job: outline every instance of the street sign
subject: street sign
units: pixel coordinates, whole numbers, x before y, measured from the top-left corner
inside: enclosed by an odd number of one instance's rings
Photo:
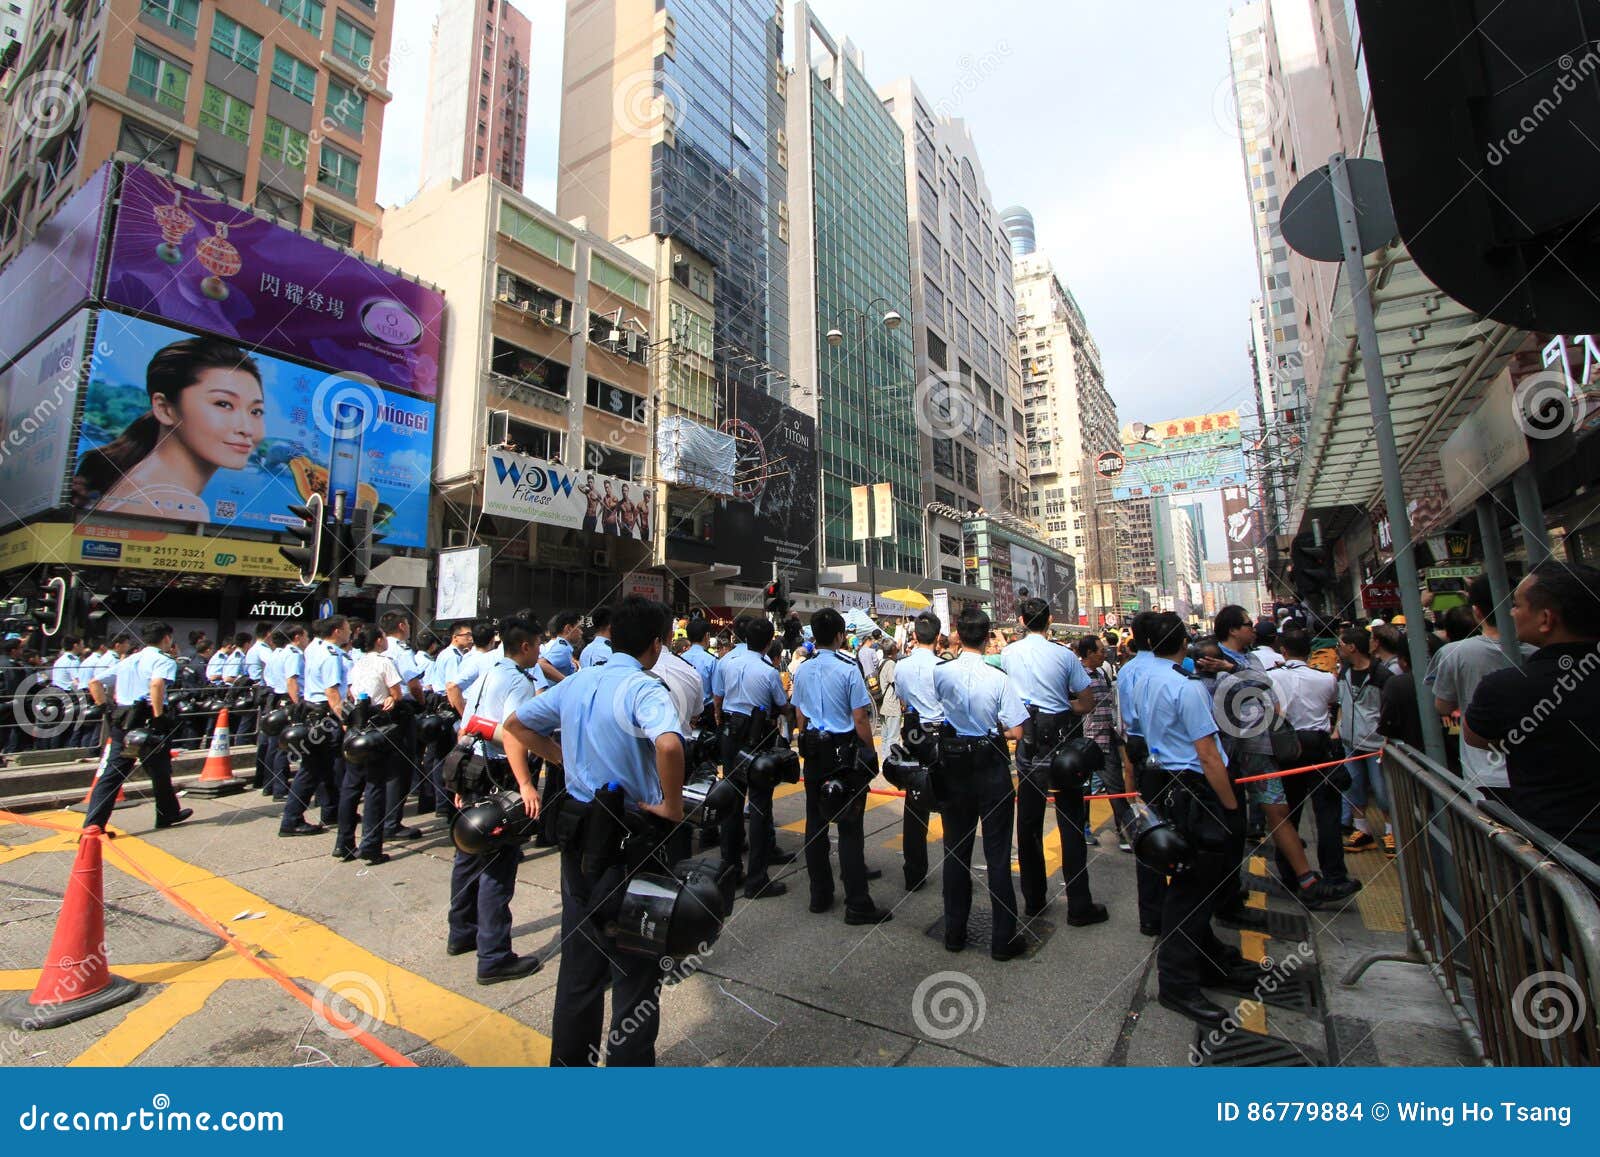
[[[1281,231],[1288,245],[1302,255],[1324,262],[1340,262],[1344,256],[1333,180],[1329,166],[1325,165],[1307,174],[1285,197],[1280,215]],[[1380,161],[1362,158],[1349,158],[1345,163],[1357,212],[1358,234],[1363,253],[1370,253],[1395,238],[1397,230],[1383,165]]]
[[[318,614],[319,618],[327,618],[332,616],[334,612],[334,604],[331,599],[323,598],[318,605]]]
[[[1121,476],[1126,464],[1126,459],[1120,451],[1104,451],[1095,458],[1095,469],[1100,478],[1113,479]]]

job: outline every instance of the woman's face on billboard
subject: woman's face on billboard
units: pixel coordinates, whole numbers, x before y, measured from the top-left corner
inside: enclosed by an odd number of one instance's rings
[[[240,369],[210,368],[202,371],[194,383],[179,392],[176,402],[160,393],[152,397],[152,412],[197,460],[220,469],[243,470],[256,446],[264,439],[264,410],[262,386],[252,374]]]

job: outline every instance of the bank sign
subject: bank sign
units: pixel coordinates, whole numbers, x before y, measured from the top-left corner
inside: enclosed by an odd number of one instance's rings
[[[486,459],[483,512],[495,516],[644,541],[651,537],[652,492],[644,485],[517,454],[491,450]]]

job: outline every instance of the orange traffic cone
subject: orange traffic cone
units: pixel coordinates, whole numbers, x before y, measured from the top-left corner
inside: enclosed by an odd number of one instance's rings
[[[18,995],[0,1006],[0,1020],[30,1030],[57,1027],[115,1006],[138,996],[142,986],[110,973],[105,937],[102,848],[103,832],[98,826],[84,829],[52,939],[39,980],[30,996]]]
[[[189,789],[190,794],[202,797],[213,798],[245,790],[244,782],[233,775],[230,749],[228,708],[224,707],[219,713],[208,752],[199,781]]]
[[[101,778],[108,771],[111,741],[107,740],[94,776],[81,802],[74,810],[86,811],[96,786]],[[125,789],[125,785],[119,785],[114,807],[128,806],[132,801],[128,800]]]

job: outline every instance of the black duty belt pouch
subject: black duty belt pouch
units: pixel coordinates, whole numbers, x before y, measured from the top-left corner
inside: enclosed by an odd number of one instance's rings
[[[116,727],[124,732],[141,728],[153,718],[151,706],[145,700],[138,703],[119,708],[116,717]]]
[[[1173,774],[1170,802],[1175,825],[1185,833],[1198,851],[1219,854],[1227,852],[1230,842],[1230,830],[1228,822],[1224,817],[1222,805],[1199,773],[1178,772]]]
[[[476,754],[476,742],[469,737],[456,744],[445,757],[440,766],[441,782],[445,790],[465,797],[483,792],[486,788],[488,781],[487,765],[485,760]]]
[[[574,847],[580,850],[591,805],[579,802],[564,792],[559,792],[551,799],[543,802],[540,820],[543,833],[564,851]]]

